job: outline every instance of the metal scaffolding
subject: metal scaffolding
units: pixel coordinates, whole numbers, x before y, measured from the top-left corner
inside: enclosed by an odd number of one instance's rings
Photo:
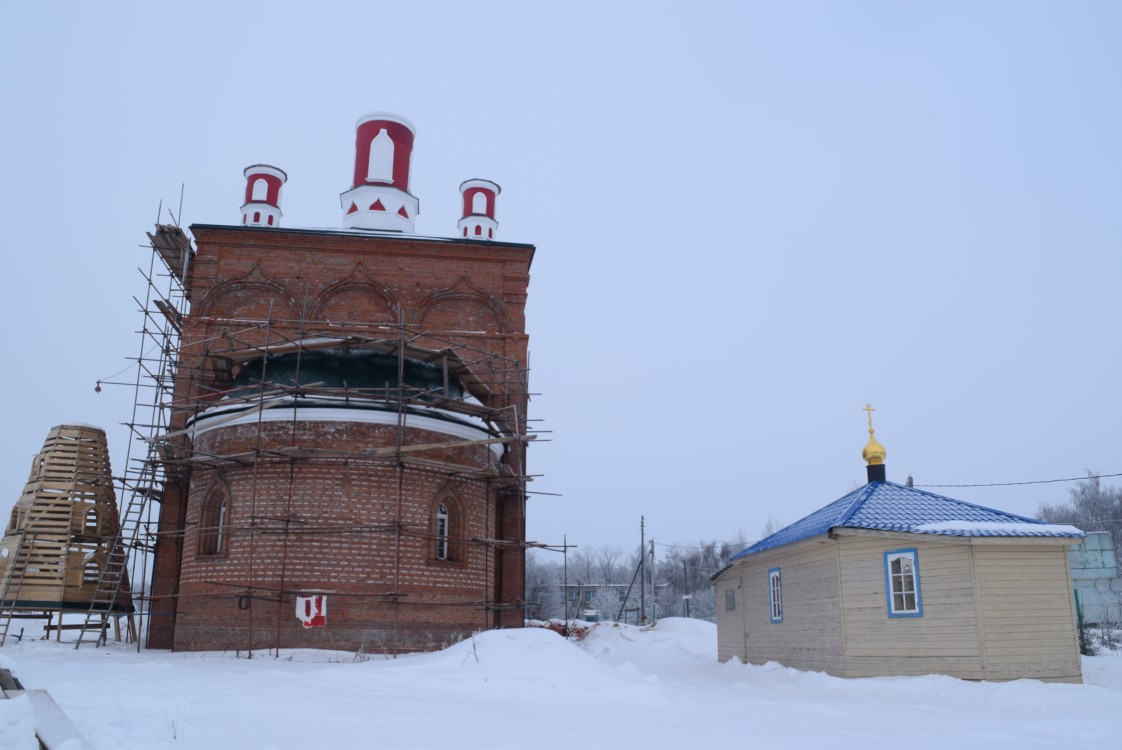
[[[466,343],[469,338],[408,325],[400,309],[397,323],[334,322],[323,320],[229,319],[196,315],[189,320],[221,333],[202,340],[182,340],[189,312],[193,246],[179,226],[159,225],[149,237],[152,250],[144,299],[135,298],[143,314],[140,351],[136,359],[135,393],[125,471],[119,482],[122,505],[120,531],[98,586],[103,597],[116,597],[126,579],[136,582],[133,596],[141,615],[142,631],[149,632],[154,601],[147,584],[152,574],[152,554],[158,542],[173,543],[181,556],[185,534],[220,534],[248,542],[251,556],[255,539],[280,536],[286,555],[289,541],[310,536],[331,537],[358,535],[387,539],[399,549],[392,585],[388,589],[347,595],[373,597],[397,607],[402,599],[400,547],[406,539],[436,541],[431,531],[405,522],[401,514],[404,472],[434,473],[450,480],[485,482],[488,489],[525,505],[530,476],[525,469],[525,445],[538,435],[527,428],[528,370],[524,363]],[[398,476],[394,522],[378,525],[315,524],[286,516],[265,518],[250,510],[246,524],[157,530],[155,502],[161,502],[168,487],[202,468],[240,467],[255,472],[264,465],[287,464],[295,471],[308,462],[342,467],[354,462],[392,467]],[[290,445],[261,448],[262,419],[257,419],[257,445],[252,449],[220,454],[197,451],[192,438],[196,418],[219,402],[239,418],[316,400],[343,403],[381,404],[382,411],[396,411],[396,443],[348,451],[299,443],[294,435]],[[400,377],[382,387],[342,387],[321,383],[271,381],[265,370],[256,384],[232,386],[235,375],[246,363],[294,354],[298,372],[303,356],[324,351],[373,352],[397,359]],[[490,438],[408,445],[404,439],[408,412],[413,407],[435,408],[483,421]],[[283,585],[288,559],[281,558],[281,586],[269,587],[254,580],[252,563],[246,580],[215,582],[250,600],[278,602],[277,648],[280,644],[279,602],[298,593]],[[423,362],[463,385],[463,397],[451,397],[449,390],[408,386],[401,375],[407,361]],[[507,445],[503,461],[486,460],[471,465],[432,457],[434,449]],[[496,600],[485,579],[479,596],[442,604],[480,609],[484,626],[494,613],[523,607],[523,602]],[[105,613],[92,605],[77,643],[105,643]],[[456,540],[457,544],[501,549],[545,546],[524,540],[476,535]],[[210,415],[211,425],[224,419]]]

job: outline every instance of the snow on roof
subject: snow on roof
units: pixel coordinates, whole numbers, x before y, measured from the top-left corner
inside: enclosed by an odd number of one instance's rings
[[[374,237],[388,237],[398,239],[445,243],[462,245],[465,238],[454,236],[437,236],[423,235],[393,230],[339,227],[266,227],[201,223],[195,223],[190,226],[193,232],[196,227],[203,229],[236,230],[247,230],[280,233],[295,233],[343,235]],[[495,240],[471,240],[472,243],[481,242],[494,245],[502,245],[534,248],[532,244]]]
[[[989,532],[984,535],[1003,536],[1067,536],[1082,537],[1085,533],[1071,525],[1035,523],[991,523],[954,520],[920,525],[915,530],[921,533],[935,533],[970,536],[979,535],[971,532]]]
[[[834,528],[850,528],[965,537],[1066,537],[1083,538],[1084,532],[1072,526],[1047,524],[1028,518],[946,497],[919,489],[887,482],[870,482],[731,557],[731,561],[762,551],[790,544],[823,534]]]

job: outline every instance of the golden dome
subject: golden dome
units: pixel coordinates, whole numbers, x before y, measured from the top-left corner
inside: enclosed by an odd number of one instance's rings
[[[872,420],[872,412],[874,408],[867,404],[864,408],[868,415],[868,424],[869,440],[862,452],[862,456],[868,465],[882,465],[886,456],[886,449],[876,440]]]

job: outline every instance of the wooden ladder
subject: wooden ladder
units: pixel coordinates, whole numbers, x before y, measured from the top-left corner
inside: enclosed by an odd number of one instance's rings
[[[4,607],[3,627],[0,631],[0,647],[4,646],[13,619],[15,618],[16,606],[34,544],[36,535],[20,531],[21,539],[16,549],[15,556],[8,568],[3,587],[0,591],[0,607]]]
[[[140,532],[147,503],[154,493],[154,488],[149,485],[134,487],[129,494],[129,500],[124,513],[119,520],[117,533],[109,543],[104,565],[101,569],[96,587],[79,633],[75,648],[80,648],[83,643],[91,643],[97,646],[106,645],[108,624],[119,595],[128,578],[129,550],[140,548]],[[131,611],[129,633],[132,634]]]

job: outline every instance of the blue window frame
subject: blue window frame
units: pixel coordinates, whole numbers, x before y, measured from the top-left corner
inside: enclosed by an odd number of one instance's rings
[[[780,568],[776,567],[768,570],[769,594],[769,618],[771,623],[781,623],[783,619],[782,597]]]
[[[887,610],[888,618],[914,618],[923,616],[923,611],[918,560],[918,552],[915,547],[884,552]]]

